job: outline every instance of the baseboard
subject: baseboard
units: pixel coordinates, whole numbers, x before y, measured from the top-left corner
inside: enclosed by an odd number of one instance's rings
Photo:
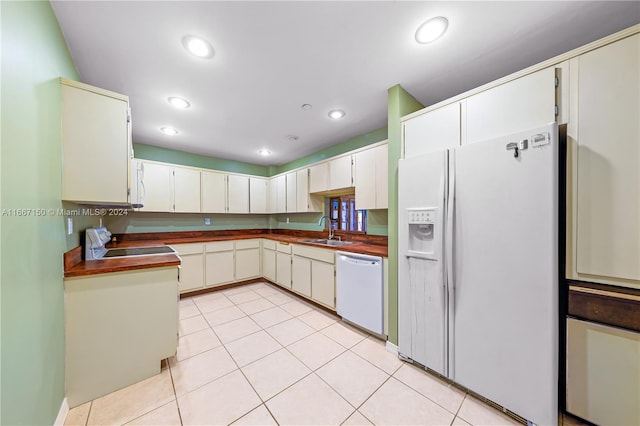
[[[63,426],[69,412],[69,407],[68,402],[66,396],[63,400],[56,419],[54,425],[55,426]]]
[[[387,340],[386,343],[386,350],[391,353],[392,353],[397,356],[399,354],[398,350],[398,346],[394,344]]]

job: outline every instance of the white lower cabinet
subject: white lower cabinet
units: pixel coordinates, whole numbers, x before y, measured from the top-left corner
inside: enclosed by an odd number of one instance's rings
[[[276,282],[276,242],[272,240],[264,239],[262,243],[263,243],[262,259],[262,269],[263,277],[267,279],[272,282]]]
[[[311,297],[312,283],[312,268],[310,259],[294,255],[292,259],[292,290],[307,297]]]
[[[65,354],[66,397],[71,408],[160,373],[161,361],[176,354],[178,335],[178,266],[167,267],[99,274],[64,279],[66,349]]]
[[[332,309],[335,309],[335,251],[310,247],[303,245],[292,245],[292,290]]]
[[[311,277],[312,283],[311,299],[330,308],[335,309],[336,304],[335,293],[335,266],[332,262],[331,264],[317,261],[312,261]]]
[[[595,424],[608,425],[640,425],[640,349],[640,333],[569,318],[567,322],[567,384],[566,407],[567,411]]]
[[[194,243],[190,244],[171,245],[178,253],[181,259],[180,280],[180,286],[179,288],[181,293],[201,289],[205,287],[204,273],[205,269],[204,262],[204,244],[200,243]]]
[[[286,288],[291,289],[291,272],[292,274],[291,246],[287,243],[276,242],[276,283]]]
[[[212,287],[230,283],[234,281],[234,241],[221,241],[219,242],[207,243],[205,248],[206,254],[205,268],[206,272],[206,287]]]
[[[251,239],[249,240],[238,240],[235,244],[235,281],[241,281],[261,277],[260,239]]]

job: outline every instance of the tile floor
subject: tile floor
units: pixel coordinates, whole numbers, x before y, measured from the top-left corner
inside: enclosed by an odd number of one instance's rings
[[[385,349],[384,342],[346,324],[339,319],[268,283],[256,283],[180,300],[180,339],[177,353],[160,374],[72,409],[66,419],[65,425],[338,425],[507,425],[518,424],[493,408],[419,369],[401,361]]]

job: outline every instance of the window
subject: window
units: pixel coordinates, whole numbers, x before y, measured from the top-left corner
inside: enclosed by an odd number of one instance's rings
[[[329,205],[330,207],[331,229],[338,230],[362,232],[366,232],[367,216],[367,210],[356,210],[355,205],[355,200],[354,195],[346,195],[338,197],[331,197]]]

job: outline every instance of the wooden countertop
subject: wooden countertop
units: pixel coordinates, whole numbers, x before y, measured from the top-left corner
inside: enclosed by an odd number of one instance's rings
[[[180,258],[175,254],[167,254],[148,256],[126,257],[85,261],[81,259],[82,247],[78,247],[66,253],[64,257],[65,264],[64,273],[65,278],[86,276],[90,275],[144,269],[164,267],[179,266],[181,262]]]
[[[353,241],[353,244],[337,247],[307,243],[302,240],[308,239],[325,238],[327,234],[313,231],[290,231],[290,233],[270,233],[264,230],[237,231],[181,232],[115,235],[117,242],[108,243],[107,248],[117,248],[200,243],[245,239],[264,238],[276,241],[307,245],[315,247],[384,257],[388,257],[388,248],[386,244],[386,237],[376,237],[358,236],[351,238],[340,235],[345,239]],[[148,256],[128,257],[87,261],[82,260],[82,247],[77,247],[64,254],[64,277],[74,277],[105,273],[180,265],[180,258],[176,255],[172,254]],[[378,244],[371,244],[366,240],[371,240]]]

